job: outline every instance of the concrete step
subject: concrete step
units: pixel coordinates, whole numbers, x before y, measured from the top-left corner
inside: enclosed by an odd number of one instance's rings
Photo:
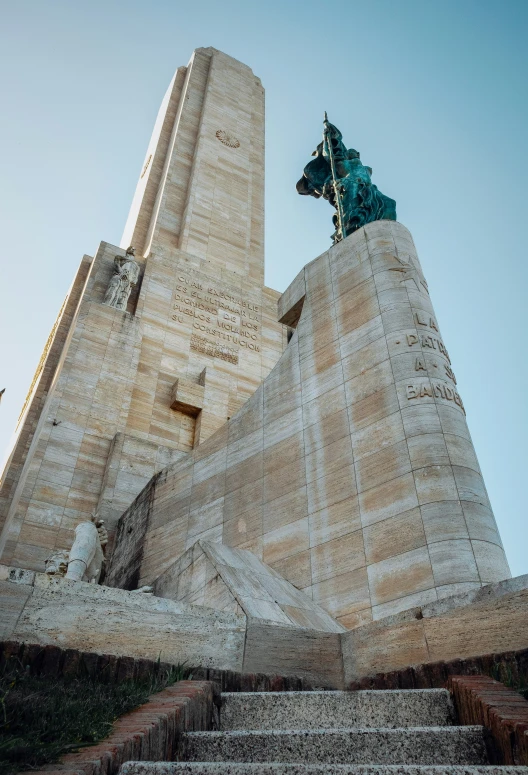
[[[361,729],[289,730],[194,732],[183,735],[178,760],[183,761],[222,762],[258,762],[352,764],[442,764],[479,765],[488,763],[482,727],[474,726],[459,727],[410,727],[402,729]]]
[[[223,693],[220,724],[222,730],[317,729],[329,728],[376,727],[395,728],[419,726],[448,726],[454,723],[454,714],[449,693],[443,689],[428,689],[424,690],[370,691],[343,692],[335,691],[251,693]]]
[[[528,767],[501,766],[403,765],[348,765],[260,763],[206,762],[127,762],[121,766],[120,775],[528,775]]]

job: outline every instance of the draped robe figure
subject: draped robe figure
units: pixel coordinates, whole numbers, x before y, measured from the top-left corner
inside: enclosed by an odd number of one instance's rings
[[[359,152],[354,149],[347,149],[342,140],[342,133],[333,125],[325,120],[325,132],[322,141],[314,153],[315,158],[306,165],[303,174],[296,187],[299,194],[326,198],[336,209],[333,219],[336,230],[332,237],[335,243],[370,222],[383,219],[396,220],[396,202],[380,192],[371,180],[372,168],[366,166],[361,162]],[[343,224],[339,223],[341,209]],[[334,166],[334,175],[332,169],[332,161]],[[339,204],[336,197],[340,198]]]
[[[103,303],[119,310],[126,311],[128,300],[131,292],[138,280],[139,276],[140,267],[134,259],[135,251],[135,247],[131,246],[127,249],[125,257],[121,256],[115,256],[114,262],[115,266],[114,273],[110,281],[104,298]]]

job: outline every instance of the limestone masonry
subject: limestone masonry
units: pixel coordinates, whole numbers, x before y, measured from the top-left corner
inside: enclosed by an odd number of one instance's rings
[[[76,525],[96,510],[112,534],[118,518],[155,473],[184,455],[222,426],[251,396],[278,359],[286,341],[286,330],[276,319],[277,292],[264,287],[263,201],[264,191],[264,90],[248,67],[213,49],[198,49],[187,66],[178,69],[164,99],[142,169],[122,243],[124,249],[133,243],[142,275],[129,299],[126,312],[102,304],[114,269],[114,257],[126,251],[103,242],[94,258],[85,256],[50,339],[20,419],[16,444],[3,476],[0,506],[0,522],[4,527],[0,547],[2,561],[40,571],[53,549],[70,548]]]
[[[279,300],[279,319],[296,330],[276,366],[241,410],[214,436],[158,475],[120,521],[121,536],[110,566],[109,583],[120,587],[140,555],[139,584],[150,584],[195,541],[203,537],[250,550],[349,628],[508,577],[509,571],[468,430],[463,403],[410,233],[397,222],[379,221],[367,225],[332,248],[304,268]],[[131,547],[131,540],[142,546],[141,555]]]
[[[50,644],[61,630],[73,644],[94,601],[112,600],[118,642],[130,650],[126,633],[127,607],[169,617],[175,632],[196,628],[207,629],[207,664],[230,666],[227,643],[214,645],[220,625],[232,631],[233,669],[261,670],[280,659],[313,659],[308,633],[293,637],[291,628],[319,632],[319,642],[335,654],[342,632],[456,595],[469,595],[484,585],[509,579],[510,573],[467,426],[463,400],[412,238],[406,227],[390,219],[368,223],[306,265],[282,295],[263,286],[264,91],[249,68],[214,49],[196,49],[187,68],[179,68],[162,103],[120,248],[103,242],[93,259],[85,256],[47,344],[19,422],[17,439],[2,479],[0,561],[10,567],[42,572],[50,555],[71,548],[78,524],[102,519],[109,534],[101,590],[83,593],[84,583],[37,578],[35,592],[20,590],[8,633]],[[133,655],[157,655],[159,643],[153,630]],[[130,599],[130,592],[144,585],[153,587],[153,596]],[[177,638],[163,640],[170,654],[181,656]],[[43,598],[52,613],[40,613]]]

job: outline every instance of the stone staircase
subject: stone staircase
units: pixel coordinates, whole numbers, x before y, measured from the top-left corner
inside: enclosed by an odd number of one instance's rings
[[[490,775],[494,773],[528,775],[528,767],[500,767],[489,765],[483,728],[478,726],[457,726],[450,697],[446,689],[340,692],[330,691],[266,693],[223,693],[219,731],[185,733],[180,743],[177,763],[128,763],[122,766],[121,775],[214,775],[294,775],[327,773],[331,775],[389,775],[399,773],[410,775]]]

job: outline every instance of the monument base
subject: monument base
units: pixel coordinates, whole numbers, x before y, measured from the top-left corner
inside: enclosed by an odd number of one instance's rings
[[[342,633],[333,633],[274,624],[248,616],[222,612],[203,606],[189,605],[149,595],[63,579],[54,579],[44,574],[0,566],[0,594],[5,614],[0,624],[0,640],[59,647],[79,651],[130,657],[235,672],[300,677],[313,687],[344,688],[367,677],[417,665],[528,649],[528,575],[484,587],[478,591],[456,596]]]
[[[152,480],[119,521],[106,584],[133,589],[128,580],[150,585],[199,539],[219,541],[233,548],[250,550],[349,629],[508,578],[510,573],[466,421],[465,411],[448,351],[443,340],[412,237],[403,225],[388,220],[369,223],[305,266],[278,301],[278,320],[296,330],[277,364],[241,409],[216,433]]]

